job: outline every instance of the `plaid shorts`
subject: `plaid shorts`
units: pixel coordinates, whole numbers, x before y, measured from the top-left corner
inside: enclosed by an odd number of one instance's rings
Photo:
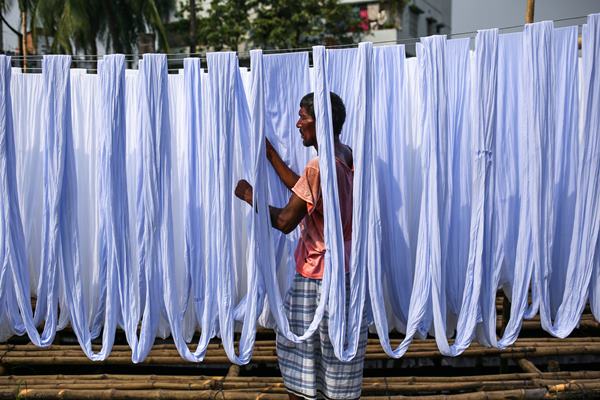
[[[307,399],[323,398],[328,399],[356,399],[360,398],[363,375],[363,365],[367,342],[367,334],[366,313],[363,313],[359,343],[356,357],[349,362],[343,362],[337,359],[329,338],[328,327],[328,313],[326,309],[319,327],[311,337],[302,343],[292,343],[282,335],[277,335],[277,350],[279,365],[286,389],[291,393]],[[314,316],[320,298],[321,286],[321,280],[306,278],[296,273],[293,284],[286,296],[285,309],[292,332],[298,335],[303,334],[309,326]],[[346,278],[346,308],[349,300],[349,280]]]

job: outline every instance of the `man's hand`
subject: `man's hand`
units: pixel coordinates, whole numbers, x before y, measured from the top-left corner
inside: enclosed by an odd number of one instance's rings
[[[298,182],[299,176],[282,160],[280,156],[267,138],[265,138],[266,144],[266,154],[267,158],[273,167],[275,171],[286,187],[291,190],[293,186]]]
[[[268,160],[272,160],[273,156],[278,154],[277,153],[276,151],[269,140],[265,136],[266,146],[266,155]]]
[[[239,180],[237,184],[234,192],[237,197],[251,205],[252,205],[253,195],[253,189],[252,187],[246,180],[242,179],[243,180]]]

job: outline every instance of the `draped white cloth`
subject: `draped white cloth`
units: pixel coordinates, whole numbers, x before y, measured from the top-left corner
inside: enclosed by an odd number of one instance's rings
[[[182,358],[201,363],[211,339],[219,335],[230,361],[240,364],[250,362],[257,325],[274,327],[290,341],[301,342],[314,333],[326,308],[330,318],[330,337],[338,359],[354,358],[364,309],[389,357],[402,357],[415,337],[433,334],[443,355],[458,356],[474,341],[503,349],[516,341],[523,320],[539,313],[543,330],[563,339],[575,329],[588,301],[595,318],[600,320],[600,14],[594,14],[583,27],[581,58],[577,48],[577,27],[555,28],[550,21],[527,25],[521,33],[500,34],[495,29],[478,32],[472,52],[469,39],[421,38],[416,58],[406,59],[403,45],[377,47],[363,42],[356,49],[332,50],[314,46],[312,71],[308,53],[267,55],[252,50],[250,71],[240,69],[235,53],[208,53],[206,66],[198,59],[186,59],[180,74],[168,75],[166,55],[145,55],[138,71],[126,70],[123,55],[105,56],[96,75],[70,68],[70,56],[44,56],[43,74],[25,74],[10,68],[10,58],[0,55],[0,340],[25,333],[36,346],[49,346],[57,331],[70,324],[86,356],[99,361],[109,356],[117,326],[124,330],[135,363],[147,357],[156,338],[171,335]],[[300,97],[314,90],[325,223],[326,265],[321,301],[309,330],[298,336],[292,333],[282,305],[295,270],[293,254],[298,232],[286,236],[270,228],[267,205],[283,206],[290,195],[265,159],[265,138],[269,139],[286,162],[299,173],[314,152],[303,147],[295,127]],[[353,148],[355,169],[351,272],[346,276],[334,161],[329,90],[340,94],[348,112],[341,139]],[[502,337],[497,337],[495,298],[502,289],[511,301],[510,319]],[[247,179],[254,187],[254,210],[232,196],[238,179]],[[395,350],[389,342],[390,329],[405,333],[405,338]],[[102,333],[102,349],[94,354],[90,342]],[[188,347],[196,329],[202,331],[194,350]],[[239,348],[234,348],[234,331],[241,332]],[[345,279],[351,281],[351,292],[345,293]],[[349,309],[340,307],[349,295]]]

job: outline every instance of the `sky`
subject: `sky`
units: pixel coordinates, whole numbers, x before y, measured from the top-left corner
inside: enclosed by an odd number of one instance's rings
[[[452,33],[474,32],[478,29],[499,28],[524,24],[527,0],[452,0]],[[592,13],[600,13],[600,0],[536,0],[535,5],[534,21],[551,20],[582,16]],[[17,47],[17,37],[2,23],[4,38],[4,49],[13,50]],[[18,8],[14,5],[6,17],[14,26],[18,26]],[[583,21],[574,21],[581,24]]]
[[[452,0],[452,23],[451,27],[452,33],[472,32],[479,29],[508,27],[523,24],[525,20],[525,14],[527,6],[527,0]],[[593,13],[600,13],[600,0],[535,0],[534,21],[553,20],[587,15]],[[581,24],[581,21],[574,21]]]

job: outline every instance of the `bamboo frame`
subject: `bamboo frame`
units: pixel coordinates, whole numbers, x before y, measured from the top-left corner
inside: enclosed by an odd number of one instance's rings
[[[83,353],[78,345],[58,345],[45,349],[39,349],[29,345],[5,345],[0,346],[4,354],[1,364],[8,365],[31,364],[47,365],[55,363],[72,365],[85,364],[112,364],[116,365],[131,364],[131,353],[127,346],[121,346],[113,351],[107,360],[100,362],[91,361]],[[497,356],[516,359],[523,358],[527,355],[540,356],[572,355],[583,354],[600,354],[600,342],[594,338],[585,340],[566,340],[540,339],[536,342],[520,340],[510,347],[505,349],[490,348],[475,344],[465,350],[461,357]],[[183,365],[188,363],[180,357],[174,345],[158,345],[141,364]],[[428,343],[417,343],[409,348],[403,358],[439,358],[443,357],[433,340]],[[253,362],[274,363],[278,362],[274,342],[263,343],[257,342],[252,358]],[[207,353],[203,363],[210,364],[230,364],[229,360],[221,347],[212,347]],[[366,360],[387,360],[391,358],[381,349],[380,345],[370,342],[367,346]]]
[[[367,377],[363,379],[363,399],[377,400],[386,399],[402,399],[457,400],[519,398],[572,398],[600,394],[600,371],[576,371],[542,372],[530,361],[541,357],[591,355],[600,355],[600,336],[561,339],[532,337],[518,339],[513,346],[501,350],[474,343],[460,357],[474,359],[491,358],[507,365],[518,365],[524,372],[466,376],[407,376]],[[257,377],[240,375],[241,367],[231,364],[220,342],[209,343],[207,354],[202,364],[228,368],[225,376],[130,375],[122,374],[64,375],[0,375],[0,398],[45,399],[171,399],[176,400],[217,398],[222,399],[262,399],[269,400],[288,399],[281,376]],[[61,365],[64,369],[81,365],[132,366],[130,347],[124,343],[115,345],[109,358],[103,362],[91,362],[83,353],[79,345],[75,344],[57,344],[43,349],[30,344],[0,344],[0,369],[5,366],[7,371],[19,371],[13,367]],[[153,346],[148,358],[141,365],[167,367],[172,366],[192,367],[195,365],[182,359],[173,344],[162,342]],[[447,357],[441,355],[434,339],[414,340],[403,358],[419,364],[421,359],[429,360],[426,365],[441,365]],[[252,362],[272,364],[278,363],[272,330],[262,330],[257,333]],[[378,338],[369,338],[367,344],[366,360],[382,362],[392,360],[383,352]],[[599,328],[600,324],[587,311],[581,318],[580,327]],[[524,322],[524,329],[534,329],[540,333],[539,318]],[[502,321],[502,298],[497,298],[498,322]],[[402,337],[398,335],[390,341],[395,348],[401,341]],[[72,331],[66,330],[61,332],[65,339],[72,339]],[[97,352],[101,345],[92,345]]]
[[[164,375],[140,375],[118,374],[95,374],[89,375],[61,374],[53,375],[14,375],[0,376],[0,386],[24,380],[34,382],[65,381],[63,382],[80,381],[133,381],[137,380],[144,381],[159,381],[176,382],[181,381],[198,383],[215,381],[242,382],[280,383],[282,377],[231,377],[198,375],[198,376]],[[519,373],[457,376],[451,377],[453,381],[469,382],[476,381],[493,381],[524,380],[536,378],[555,380],[576,379],[581,380],[600,379],[600,371],[561,371],[559,372]],[[389,382],[420,383],[425,384],[433,382],[447,381],[447,377],[443,376],[391,376],[384,379]],[[367,383],[380,382],[383,378],[375,377],[364,377],[363,382]]]
[[[3,382],[0,385],[0,398],[9,393],[14,394],[16,390],[21,396],[46,391],[79,391],[96,392],[99,397],[108,389],[112,391],[167,391],[177,393],[194,391],[201,399],[205,393],[224,392],[251,392],[263,394],[285,394],[285,389],[282,381],[276,382],[258,382],[254,380],[245,382],[234,381],[230,382],[226,379],[219,379],[204,381],[199,383],[195,382],[193,377],[182,377],[178,382],[169,382],[164,379],[160,381],[151,380],[147,383],[141,379],[133,379],[139,382],[131,382],[124,380],[82,380],[73,382],[69,380],[53,382],[49,380],[44,381],[40,379],[17,379],[7,384]],[[580,391],[584,389],[589,392],[600,392],[600,382],[596,379],[566,380],[566,378],[558,379],[543,379],[507,380],[456,382],[448,383],[444,377],[438,377],[436,382],[411,383],[407,382],[392,382],[387,379],[372,380],[363,382],[363,393],[368,396],[393,393],[406,395],[415,394],[463,392],[468,390],[482,392],[490,392],[520,390],[535,388],[547,390],[553,392]]]
[[[201,399],[215,398],[236,399],[274,399],[285,398],[286,394],[282,379],[278,377],[244,377],[133,375],[98,374],[94,375],[78,375],[12,376],[0,377],[0,398],[25,398],[48,399],[60,398],[137,399],[141,398],[180,399],[196,398]],[[363,398],[369,399],[394,398],[401,399],[416,395],[420,398],[439,399],[443,398],[454,399],[502,398],[507,395],[516,398],[530,398],[559,395],[563,397],[594,393],[600,393],[600,371],[589,371],[569,372],[553,373],[522,373],[453,377],[451,383],[447,382],[448,377],[407,377],[365,378],[363,382]],[[445,397],[432,394],[443,392]],[[475,391],[469,394],[464,391]]]

